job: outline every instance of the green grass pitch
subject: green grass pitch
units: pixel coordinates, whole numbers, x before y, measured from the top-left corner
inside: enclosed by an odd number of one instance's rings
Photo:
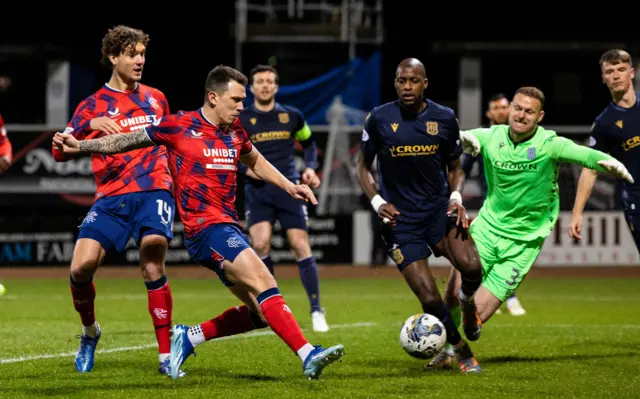
[[[309,381],[303,376],[299,359],[277,337],[266,330],[203,344],[183,367],[188,377],[174,381],[157,373],[157,356],[150,316],[147,311],[146,292],[140,279],[97,279],[96,313],[103,330],[94,370],[87,374],[78,374],[73,367],[73,354],[78,347],[79,320],[71,301],[67,279],[4,279],[7,293],[0,298],[0,398],[27,397],[154,398],[176,397],[263,398],[506,398],[640,397],[640,279],[530,279],[522,285],[519,296],[528,313],[524,316],[497,315],[484,326],[482,338],[471,345],[484,371],[480,376],[462,376],[456,371],[423,372],[424,362],[405,355],[398,342],[399,328],[407,317],[420,311],[419,305],[398,273],[397,279],[325,279],[321,281],[321,297],[332,330],[325,334],[311,332],[307,298],[298,279],[281,279],[279,283],[285,298],[311,342],[326,345],[344,343],[346,354],[342,361],[327,368],[320,380]],[[174,323],[196,324],[216,315],[238,302],[216,279],[203,280],[170,278],[174,300]]]

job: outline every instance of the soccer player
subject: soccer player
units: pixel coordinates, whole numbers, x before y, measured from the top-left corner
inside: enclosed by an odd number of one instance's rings
[[[101,330],[95,316],[94,301],[96,294],[93,276],[108,251],[123,251],[131,235],[139,247],[141,269],[148,294],[148,307],[158,344],[160,373],[169,375],[170,334],[172,319],[172,295],[164,269],[165,257],[169,241],[173,236],[172,230],[175,205],[172,194],[173,184],[168,167],[167,151],[163,146],[134,150],[126,153],[106,155],[96,154],[91,157],[96,187],[95,202],[80,226],[70,270],[70,284],[74,307],[80,316],[82,327],[80,347],[75,360],[76,369],[80,372],[90,372],[94,364],[94,353],[101,336]],[[78,139],[94,138],[121,132],[133,132],[169,113],[168,104],[163,92],[140,83],[145,61],[145,55],[149,37],[142,31],[126,26],[118,26],[109,30],[102,40],[102,63],[112,70],[111,78],[103,87],[80,103],[65,131]],[[53,155],[58,162],[64,162],[72,158],[53,146]]]
[[[536,87],[522,87],[517,90],[510,105],[509,125],[498,125],[461,132],[461,138],[466,152],[481,153],[485,163],[485,171],[488,183],[488,194],[483,206],[470,227],[470,233],[476,244],[483,265],[483,281],[475,296],[481,322],[486,323],[501,305],[520,285],[538,256],[544,241],[555,227],[559,211],[559,189],[557,181],[559,165],[563,162],[575,163],[587,168],[609,172],[628,181],[633,181],[626,168],[614,158],[602,152],[578,145],[569,139],[557,136],[555,132],[539,126],[544,116],[545,95]],[[446,349],[432,360],[432,367],[449,363]]]
[[[632,80],[636,76],[631,57],[625,50],[613,49],[602,54],[599,62],[603,80],[610,92],[612,101],[596,119],[593,125],[589,144],[591,148],[608,153],[621,161],[629,170],[635,181],[640,181],[640,93],[634,91]],[[581,240],[582,222],[582,214],[587,201],[590,196],[597,177],[597,172],[591,169],[583,168],[579,180],[569,231],[569,236]],[[627,181],[622,181],[621,190],[622,205],[625,218],[638,249],[640,250],[640,183],[631,183]]]
[[[220,279],[244,304],[227,310],[215,318],[195,326],[175,325],[172,331],[171,368],[173,377],[187,358],[194,353],[194,348],[206,341],[269,326],[302,360],[304,374],[311,379],[319,377],[324,367],[340,358],[345,351],[341,344],[327,349],[309,344],[281,294],[273,276],[250,245],[242,231],[235,207],[237,165],[241,161],[260,179],[278,186],[294,198],[316,203],[315,197],[307,185],[295,185],[267,161],[251,143],[238,118],[246,95],[247,76],[230,67],[218,66],[209,73],[205,83],[204,105],[199,110],[163,117],[152,125],[131,133],[109,135],[98,139],[79,141],[69,134],[55,134],[53,144],[67,153],[87,152],[107,154],[119,153],[136,148],[163,145],[168,148],[171,172],[175,180],[180,216],[185,226],[185,245],[192,259],[217,273]]]
[[[321,183],[315,172],[317,165],[317,147],[313,136],[301,112],[294,107],[277,103],[274,98],[278,89],[279,77],[277,71],[271,66],[259,65],[252,69],[249,76],[251,83],[250,89],[254,96],[254,103],[242,112],[239,117],[253,144],[267,160],[291,181],[297,183],[301,181],[312,188],[317,188]],[[318,269],[316,259],[312,254],[308,236],[307,215],[307,208],[304,202],[293,198],[280,188],[260,180],[249,170],[240,166],[241,171],[246,172],[245,189],[245,212],[252,246],[261,258],[269,270],[274,275],[274,263],[270,256],[270,247],[273,225],[277,219],[285,232],[298,265],[300,278],[310,301],[312,326],[314,331],[325,332],[329,330],[320,302]],[[294,140],[298,141],[304,149],[305,169],[301,177],[296,168],[294,158]]]
[[[489,121],[490,126],[508,123],[509,107],[509,99],[502,93],[498,93],[489,98],[485,115]],[[479,167],[480,184],[482,193],[483,201],[487,194],[487,184],[484,172],[484,163],[481,155],[475,156],[466,153],[462,165],[465,176],[470,176],[473,164],[477,162]],[[524,315],[526,312],[522,306],[514,291],[512,295],[505,302],[507,308],[511,315],[517,316]],[[458,307],[457,299],[454,296],[453,301],[448,298],[444,298],[448,306]],[[496,313],[501,313],[499,308]],[[452,269],[452,273],[455,273],[455,269]],[[455,309],[452,314],[456,313]]]
[[[12,162],[12,146],[8,136],[7,135],[7,131],[5,127],[4,120],[0,114],[0,174],[2,174],[8,170]]]
[[[395,86],[399,100],[376,107],[367,118],[361,140],[361,155],[358,160],[357,175],[360,184],[383,223],[382,231],[388,255],[394,260],[409,286],[420,301],[423,311],[439,318],[446,328],[448,342],[454,346],[461,373],[480,372],[480,368],[468,344],[461,337],[454,325],[450,314],[444,305],[428,263],[429,255],[444,256],[462,273],[462,286],[458,293],[464,316],[464,333],[470,341],[479,339],[481,325],[473,298],[482,278],[479,257],[471,240],[467,239],[468,218],[460,195],[465,180],[459,159],[462,153],[457,118],[452,110],[423,97],[427,82],[424,66],[418,59],[408,58],[399,63],[396,71]],[[372,160],[377,156],[379,193],[370,176]]]

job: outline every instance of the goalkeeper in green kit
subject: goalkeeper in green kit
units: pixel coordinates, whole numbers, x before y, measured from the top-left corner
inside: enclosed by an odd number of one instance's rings
[[[541,90],[534,87],[524,87],[517,90],[510,105],[509,125],[499,125],[460,132],[464,151],[473,155],[481,154],[484,160],[488,190],[486,200],[468,229],[480,255],[483,271],[482,284],[473,297],[483,324],[488,321],[505,300],[517,289],[540,253],[544,241],[555,227],[559,211],[559,190],[557,181],[559,166],[562,162],[574,163],[599,171],[606,171],[633,183],[632,177],[622,163],[607,154],[577,144],[537,125],[543,118],[545,97]],[[426,368],[440,368],[449,366],[452,360],[446,348],[428,364]],[[460,285],[459,272],[452,275],[447,287],[446,297],[454,296]],[[456,324],[460,324],[460,309],[449,309]]]

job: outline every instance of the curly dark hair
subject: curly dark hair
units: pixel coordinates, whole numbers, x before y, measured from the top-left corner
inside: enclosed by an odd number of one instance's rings
[[[131,48],[135,48],[137,43],[141,43],[146,47],[150,40],[149,35],[140,30],[123,25],[119,25],[109,30],[102,40],[102,48],[101,46],[102,57],[101,62],[106,66],[111,67],[112,65],[109,59],[109,56],[118,56],[124,53]]]

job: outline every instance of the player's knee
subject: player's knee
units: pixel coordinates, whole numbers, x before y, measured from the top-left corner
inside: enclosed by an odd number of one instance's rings
[[[311,251],[309,241],[307,236],[301,236],[295,235],[290,241],[291,248],[297,260],[303,259],[307,258],[311,256]]]
[[[76,253],[73,258],[70,269],[70,273],[72,278],[76,281],[85,281],[91,278],[95,272],[99,264],[100,257],[99,253],[90,253]]]
[[[469,276],[481,276],[482,272],[482,266],[478,254],[474,251],[466,251],[458,256],[457,262],[458,264],[458,269],[466,275]]]
[[[164,275],[164,265],[166,254],[168,247],[168,243],[166,238],[158,235],[150,235],[143,237],[140,247],[140,264],[144,278],[147,280],[152,281],[156,280]]]
[[[264,257],[268,255],[270,251],[270,237],[266,236],[257,235],[252,237],[252,246],[256,252],[260,257]]]

